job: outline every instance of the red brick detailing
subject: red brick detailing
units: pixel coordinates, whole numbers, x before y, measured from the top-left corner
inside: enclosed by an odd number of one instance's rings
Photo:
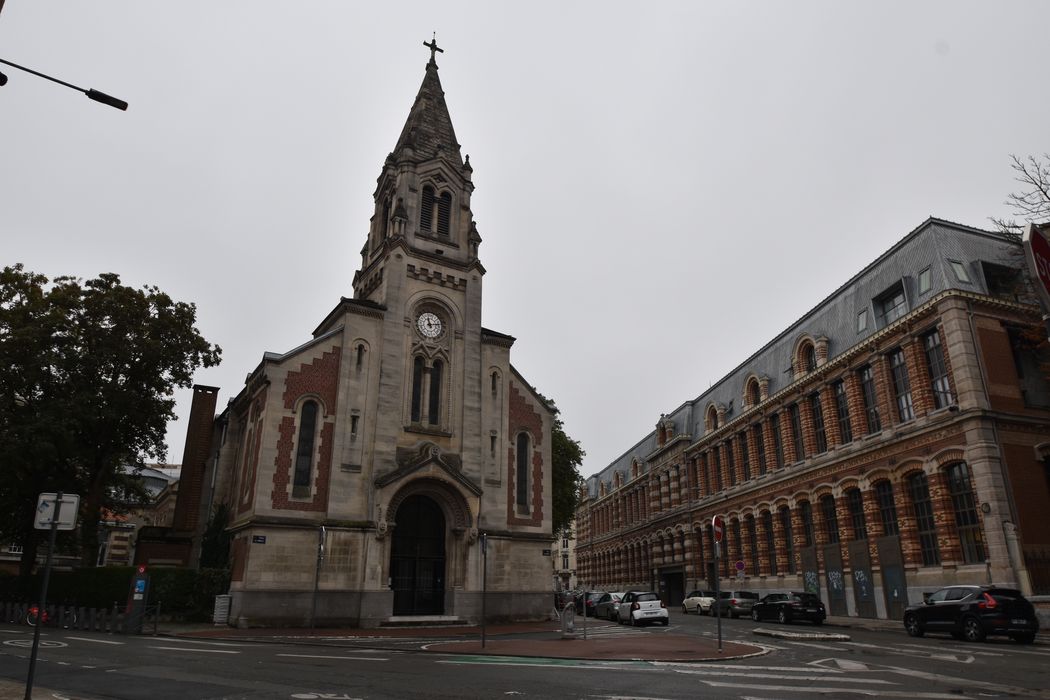
[[[231,549],[231,558],[232,562],[231,571],[231,581],[236,582],[243,582],[247,563],[248,541],[246,537],[238,537],[232,542]]]
[[[512,446],[508,450],[507,513],[508,525],[541,526],[543,521],[543,469],[544,465],[542,456],[543,424],[542,417],[534,409],[518,389],[513,380],[509,384],[509,423]],[[520,517],[516,512],[516,441],[515,437],[523,430],[529,433],[533,450],[532,460],[531,501],[530,513]]]
[[[285,409],[292,410],[301,397],[306,394],[314,394],[321,399],[326,416],[335,414],[341,348],[334,345],[330,351],[324,353],[321,358],[316,358],[309,364],[303,363],[298,371],[289,371],[286,377],[283,399]]]
[[[248,412],[247,424],[247,432],[244,448],[244,457],[240,481],[241,487],[238,514],[242,514],[250,510],[254,504],[256,480],[262,435],[262,420],[268,389],[263,389],[256,396]]]
[[[312,498],[308,500],[292,499],[290,485],[292,478],[292,450],[296,427],[294,418],[286,416],[282,420],[278,430],[279,435],[273,480],[273,490],[271,494],[271,504],[273,509],[312,512],[324,512],[327,507],[333,445],[334,422],[329,421],[322,424],[315,468],[313,472],[314,482],[311,486]]]

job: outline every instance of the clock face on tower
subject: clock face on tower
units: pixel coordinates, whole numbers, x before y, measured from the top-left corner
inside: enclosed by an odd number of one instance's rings
[[[443,331],[443,325],[441,319],[435,314],[431,312],[424,312],[419,315],[417,321],[417,329],[424,337],[432,339],[439,337]]]

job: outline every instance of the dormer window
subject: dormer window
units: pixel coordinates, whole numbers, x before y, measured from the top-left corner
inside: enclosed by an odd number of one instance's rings
[[[907,313],[907,303],[902,283],[898,282],[875,300],[875,305],[880,327],[885,327],[903,316]]]
[[[961,262],[952,260],[948,261],[958,281],[969,284],[971,280],[965,265]]]

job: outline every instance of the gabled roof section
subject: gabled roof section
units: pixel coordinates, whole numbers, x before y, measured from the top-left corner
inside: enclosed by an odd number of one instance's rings
[[[455,135],[438,75],[438,66],[432,59],[427,66],[424,78],[403,130],[391,155],[397,160],[407,157],[418,162],[442,157],[458,166],[463,165],[460,147]],[[411,157],[405,150],[412,149]]]

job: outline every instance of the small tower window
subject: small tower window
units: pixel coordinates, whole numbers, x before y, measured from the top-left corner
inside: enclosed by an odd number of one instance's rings
[[[437,233],[442,236],[449,237],[450,230],[451,208],[452,198],[448,192],[443,192],[438,199],[438,210]]]
[[[439,360],[435,360],[430,372],[429,402],[428,421],[431,425],[438,425],[440,421],[441,395],[441,388],[443,368],[443,363]]]
[[[424,365],[424,361],[422,357],[418,356],[414,359],[413,368],[412,393],[411,400],[411,423],[419,423],[421,419],[421,410],[422,392]]]
[[[434,191],[433,188],[429,186],[425,186],[422,191],[420,215],[420,232],[429,233],[433,230]]]

